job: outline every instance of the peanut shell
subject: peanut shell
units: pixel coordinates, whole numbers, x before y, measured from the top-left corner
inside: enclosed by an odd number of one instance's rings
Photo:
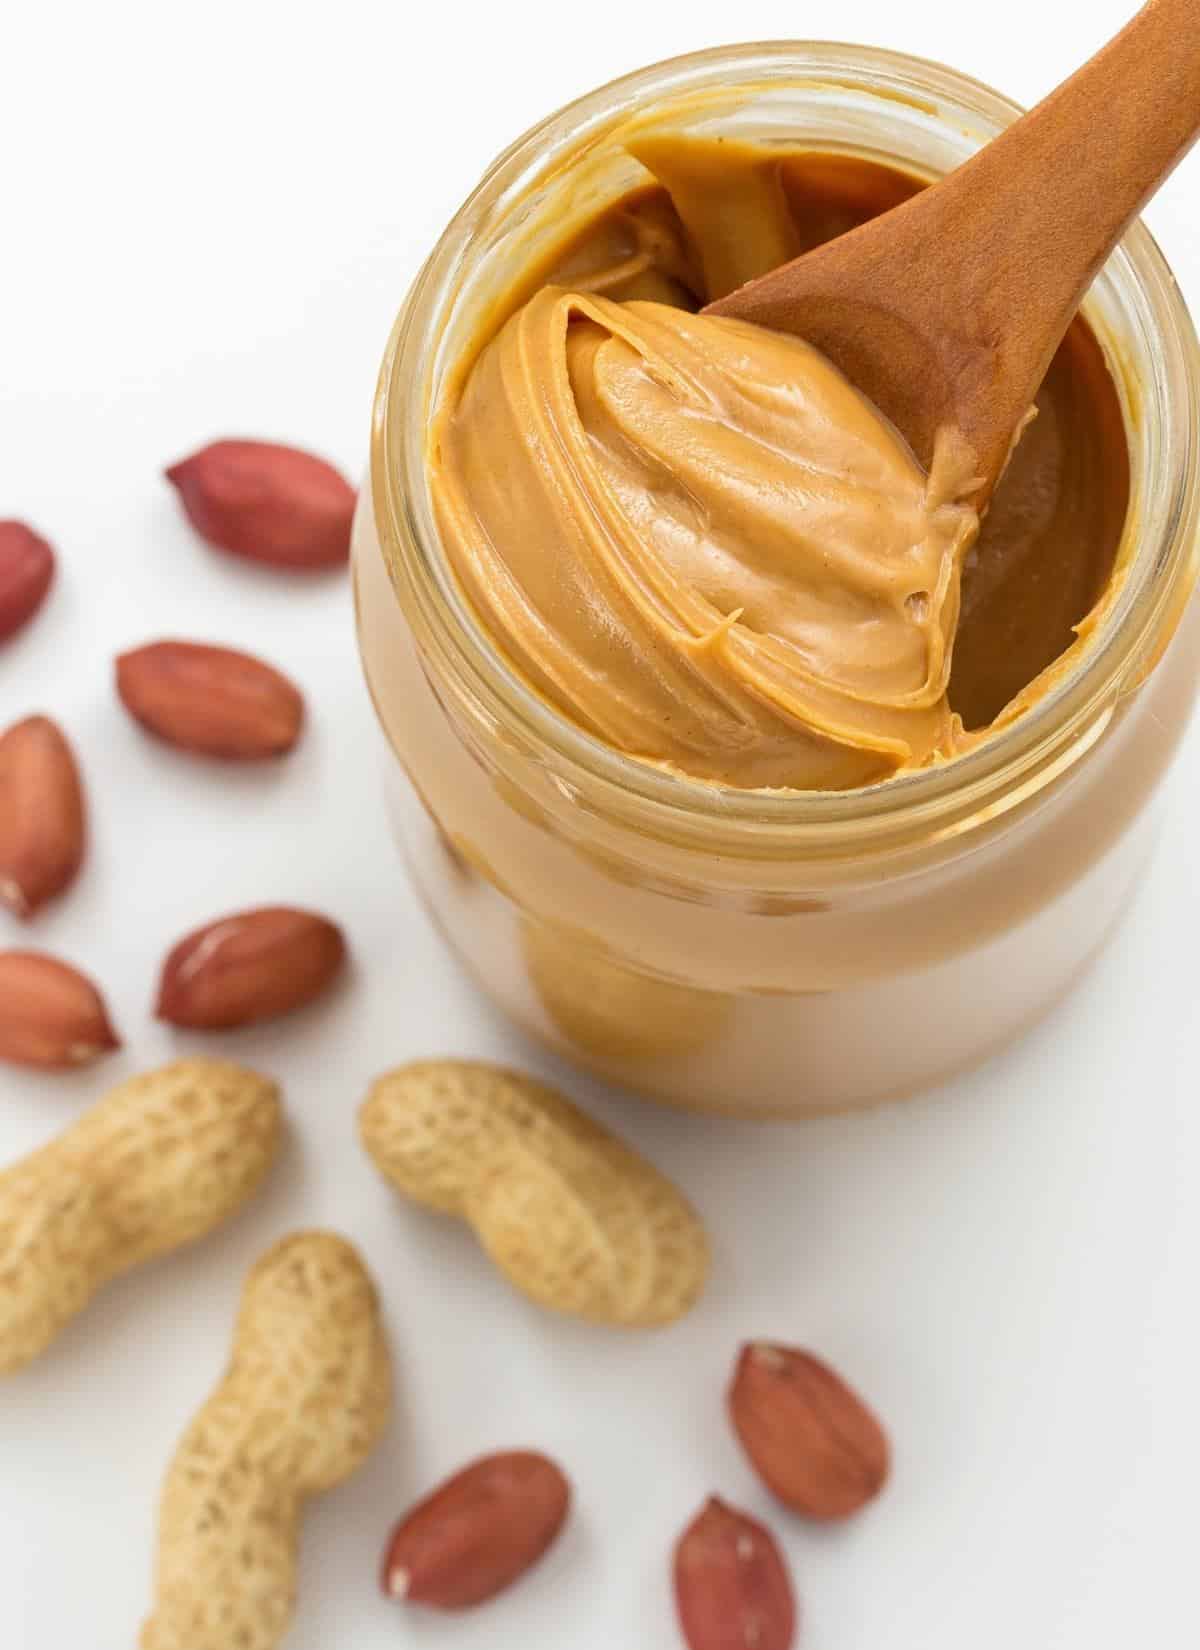
[[[490,1065],[455,1060],[410,1064],[376,1082],[359,1114],[363,1144],[382,1174],[407,1197],[471,1224],[489,1257],[514,1286],[546,1308],[598,1322],[645,1327],[668,1324],[687,1312],[703,1290],[710,1254],[703,1227],[689,1203],[652,1165],[551,1088],[530,1078]]]
[[[154,1610],[141,1633],[141,1650],[276,1650],[287,1630],[295,1607],[300,1521],[305,1502],[348,1479],[370,1455],[391,1417],[392,1367],[373,1282],[355,1248],[334,1233],[309,1232],[292,1235],[274,1246],[251,1271],[242,1295],[230,1363],[222,1381],[185,1432],[169,1468],[160,1503]]]
[[[125,1272],[205,1236],[239,1210],[260,1187],[280,1148],[282,1119],[277,1085],[249,1070],[223,1061],[191,1058],[126,1081],[113,1090],[56,1140],[0,1173],[0,1375],[18,1369],[42,1353],[105,1284]]]

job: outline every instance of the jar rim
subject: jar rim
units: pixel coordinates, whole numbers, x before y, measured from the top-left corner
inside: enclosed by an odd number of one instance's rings
[[[1142,413],[1158,425],[1158,448],[1169,474],[1144,491],[1153,518],[1126,524],[1140,536],[1124,586],[1082,658],[1031,707],[964,755],[853,791],[742,790],[670,772],[613,749],[544,700],[509,664],[459,587],[438,540],[424,462],[424,437],[433,402],[431,340],[455,299],[482,223],[511,208],[564,162],[648,106],[712,89],[731,95],[763,86],[815,86],[900,99],[943,118],[942,99],[985,127],[961,131],[981,142],[1021,114],[1021,107],[976,79],[939,63],[893,51],[833,42],[778,41],[712,49],[653,64],[590,92],[534,125],[495,160],[451,221],[419,273],[397,320],[381,369],[374,413],[371,470],[377,529],[389,577],[421,641],[451,678],[456,693],[528,753],[552,762],[559,792],[622,817],[636,810],[640,828],[687,839],[713,830],[766,853],[778,845],[844,848],[852,841],[883,841],[916,829],[954,836],[1037,791],[1096,742],[1122,692],[1140,683],[1160,655],[1195,579],[1200,498],[1200,345],[1172,272],[1144,222],[1134,224],[1107,269],[1145,308],[1152,335]]]

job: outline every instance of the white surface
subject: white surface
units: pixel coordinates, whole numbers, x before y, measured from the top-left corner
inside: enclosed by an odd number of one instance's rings
[[[936,0],[662,5],[612,0],[598,8],[206,3],[10,6],[3,25],[0,513],[28,517],[61,546],[64,577],[39,624],[0,656],[0,724],[38,708],[59,716],[82,751],[95,825],[87,876],[30,934],[4,926],[0,943],[32,941],[79,961],[104,982],[128,1050],[78,1080],[0,1072],[0,1161],[34,1147],[121,1076],[201,1044],[154,1026],[147,1010],[165,947],[198,921],[266,899],[309,903],[342,919],[355,949],[353,980],[308,1018],[221,1045],[283,1078],[295,1127],[287,1163],[251,1212],[205,1246],[115,1286],[39,1365],[0,1390],[0,1644],[7,1650],[129,1650],[147,1605],[155,1493],[178,1432],[219,1373],[243,1269],[271,1239],[297,1225],[332,1223],[360,1241],[381,1281],[400,1371],[400,1417],[373,1465],[311,1515],[293,1649],[668,1650],[677,1643],[665,1577],[673,1537],[710,1489],[769,1513],[722,1417],[721,1392],[738,1340],[761,1333],[808,1342],[840,1363],[877,1403],[897,1442],[894,1488],[857,1526],[816,1535],[770,1512],[796,1564],[809,1650],[1110,1650],[1193,1643],[1199,1356],[1195,1331],[1200,1149],[1195,1012],[1200,748],[1192,737],[1173,778],[1171,815],[1153,876],[1115,949],[1049,1024],[1006,1058],[938,1097],[856,1120],[774,1129],[685,1120],[570,1082],[676,1175],[708,1214],[717,1247],[712,1293],[689,1321],[661,1337],[618,1338],[541,1318],[497,1287],[466,1234],[396,1207],[357,1149],[353,1112],[371,1075],[418,1054],[507,1055],[546,1069],[473,995],[426,924],[395,861],[379,803],[377,739],[355,660],[346,582],[286,583],[212,555],[186,530],[159,468],[220,433],[290,438],[361,467],[376,363],[406,283],[445,218],[498,149],[553,105],[642,62],[719,41],[811,32],[936,54],[1032,101],[1121,23],[1133,0],[978,8]],[[530,1442],[560,1455],[577,1484],[578,1516],[543,1571],[488,1611],[461,1620],[401,1616],[374,1592],[385,1529],[408,1501],[477,1451]],[[232,774],[152,746],[114,704],[109,662],[119,648],[171,633],[249,646],[292,673],[310,696],[311,734],[286,766]],[[1200,157],[1192,159],[1149,214],[1194,304],[1200,303]]]

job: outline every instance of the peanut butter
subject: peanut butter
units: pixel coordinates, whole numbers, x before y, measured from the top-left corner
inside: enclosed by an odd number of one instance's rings
[[[894,428],[828,361],[798,339],[696,312],[708,300],[903,198],[920,184],[871,163],[661,134],[629,138],[629,149],[659,180],[598,216],[549,266],[529,273],[463,363],[433,422],[428,463],[440,531],[455,571],[496,643],[539,693],[576,722],[623,753],[700,779],[746,788],[857,788],[953,756],[1037,689],[1108,582],[1129,496],[1120,410],[1099,349],[1080,323],[1062,352],[984,529],[967,502],[972,458],[947,431],[928,476]]]

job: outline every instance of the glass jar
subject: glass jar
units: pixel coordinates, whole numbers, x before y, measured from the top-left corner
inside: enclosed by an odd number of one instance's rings
[[[1153,797],[1190,715],[1200,667],[1200,621],[1189,603],[1198,552],[1200,351],[1177,287],[1146,229],[1136,226],[1094,287],[1086,310],[1119,385],[1132,461],[1132,501],[1121,557],[1127,576],[1048,694],[969,756],[856,793],[794,794],[733,791],[669,775],[615,753],[561,717],[511,672],[458,590],[440,548],[422,460],[427,422],[445,375],[481,313],[569,225],[586,220],[645,176],[611,136],[632,113],[679,108],[672,124],[871,157],[934,178],[964,160],[1020,112],[974,81],[926,62],[854,46],[786,44],[711,51],[648,69],[595,92],[536,127],[497,161],[447,229],[412,289],[389,344],[376,401],[371,470],[357,519],[354,566],[361,647],[368,683],[396,759],[390,801],[414,879],[443,931],[484,987],[518,1023],[612,1080],[676,1104],[747,1114],[798,1115],[881,1100],[931,1084],[1004,1044],[1057,1000],[1108,936],[1153,842]]]

